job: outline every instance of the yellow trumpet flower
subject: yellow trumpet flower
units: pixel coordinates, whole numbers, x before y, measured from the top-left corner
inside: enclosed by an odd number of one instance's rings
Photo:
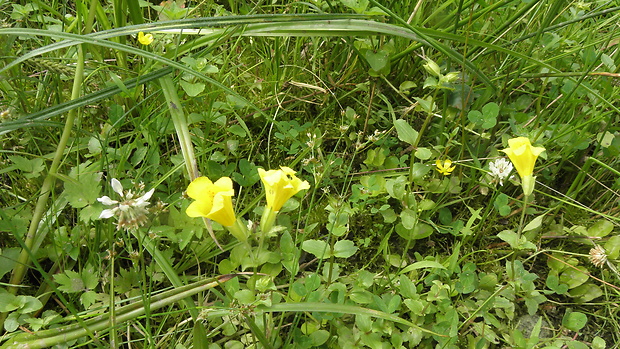
[[[263,213],[261,221],[261,229],[263,233],[267,233],[273,225],[277,212],[279,212],[285,202],[300,191],[305,189],[309,189],[310,185],[307,181],[303,181],[295,176],[295,171],[288,167],[282,166],[279,170],[272,170],[266,171],[260,168],[258,170],[262,182],[264,187],[267,201],[267,205]]]
[[[234,196],[234,192],[232,180],[228,177],[222,177],[214,183],[207,177],[199,177],[190,183],[186,191],[189,197],[196,200],[190,204],[186,210],[186,214],[191,217],[205,217],[219,223],[227,228],[229,232],[241,241],[247,240],[248,234],[246,230],[236,219],[234,210],[232,204],[232,196]]]
[[[509,147],[501,151],[507,154],[521,178],[523,190],[525,195],[530,195],[533,191],[535,183],[535,176],[533,176],[533,172],[536,160],[541,153],[545,151],[545,148],[532,146],[530,140],[525,137],[519,137],[508,140]]]

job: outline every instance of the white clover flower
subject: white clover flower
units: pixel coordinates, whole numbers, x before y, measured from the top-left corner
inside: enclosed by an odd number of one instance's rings
[[[112,177],[111,183],[113,190],[121,197],[121,201],[113,200],[107,196],[102,196],[96,200],[107,206],[112,206],[111,208],[105,209],[101,212],[99,219],[105,219],[117,216],[117,229],[134,230],[145,224],[148,220],[147,216],[148,210],[145,208],[150,204],[149,200],[154,192],[154,188],[140,196],[130,190],[124,191],[120,181]]]
[[[504,158],[500,158],[495,161],[489,164],[489,168],[491,175],[499,180],[499,184],[503,186],[503,181],[508,178],[510,174],[513,169],[512,163]]]
[[[599,267],[599,268],[604,266],[607,262],[607,256],[606,252],[601,246],[597,245],[589,251],[589,256],[590,261],[594,266]]]

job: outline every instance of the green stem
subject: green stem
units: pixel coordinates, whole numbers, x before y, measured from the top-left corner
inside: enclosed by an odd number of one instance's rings
[[[523,207],[522,210],[521,214],[520,221],[517,232],[517,245],[521,240],[521,238],[523,230],[525,224],[525,220],[526,212],[529,201],[531,195],[524,195]],[[511,261],[512,267],[512,280],[515,280],[516,276],[515,267],[515,261],[518,254],[518,251],[514,251],[512,257]]]
[[[64,156],[64,152],[71,134],[72,129],[78,115],[78,109],[71,109],[68,113],[62,135],[57,146],[55,154],[46,177],[41,187],[41,192],[36,204],[24,243],[25,245],[19,256],[9,282],[13,286],[7,287],[11,294],[17,294],[17,287],[14,285],[21,285],[23,278],[30,263],[29,258],[30,253],[35,254],[32,250],[36,238],[39,225],[45,212],[50,194],[57,177],[59,167]],[[82,45],[78,45],[77,50],[78,56],[71,98],[73,100],[79,97],[83,80],[84,68],[84,54]],[[0,328],[2,328],[7,314],[3,313],[0,317]]]
[[[524,195],[523,207],[520,219],[520,221],[517,234],[519,240],[521,236],[524,226],[526,213],[527,205],[529,204],[529,200],[531,195]]]

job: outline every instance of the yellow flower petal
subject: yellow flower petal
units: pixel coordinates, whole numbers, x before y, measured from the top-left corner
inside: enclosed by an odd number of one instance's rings
[[[452,161],[450,160],[446,160],[442,162],[441,160],[436,160],[435,164],[436,166],[437,171],[444,175],[450,175],[452,171],[456,168],[456,165],[452,165]]]
[[[196,200],[190,204],[186,210],[186,214],[191,217],[205,217],[213,220],[227,227],[231,226],[235,223],[236,219],[232,203],[232,196],[234,196],[234,191],[232,181],[229,177],[223,177],[214,183],[206,177],[198,177],[188,186],[187,191],[188,196]]]
[[[149,45],[154,41],[154,37],[152,34],[148,33],[149,34],[144,34],[144,32],[139,32],[138,36],[138,40],[141,44],[145,45]]]
[[[258,169],[259,175],[264,186],[267,200],[267,206],[274,211],[279,211],[285,202],[300,191],[305,189],[309,189],[310,185],[307,181],[303,181],[295,176],[295,171],[283,165],[280,170],[272,170],[266,171],[260,168]]]
[[[533,147],[531,144],[529,139],[525,137],[519,137],[508,140],[509,147],[501,151],[507,154],[519,174],[522,179],[527,176],[532,176],[537,157],[546,149],[542,147]]]
[[[535,178],[533,175],[534,166],[538,156],[546,149],[542,147],[533,147],[529,139],[525,137],[519,137],[508,140],[509,147],[501,151],[507,154],[521,178],[521,182],[525,196],[530,195],[533,191],[535,183]]]

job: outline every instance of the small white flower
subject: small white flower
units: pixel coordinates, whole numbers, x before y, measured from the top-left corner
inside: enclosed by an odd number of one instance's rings
[[[149,200],[154,192],[154,188],[139,197],[130,190],[124,191],[120,181],[112,177],[111,184],[114,191],[121,197],[121,201],[114,200],[107,196],[102,196],[96,200],[107,206],[114,206],[103,210],[98,219],[105,219],[117,216],[117,229],[123,229],[127,230],[136,229],[145,224],[148,220],[147,215],[149,211],[145,208],[150,204]]]
[[[499,184],[503,186],[503,181],[508,178],[510,174],[513,169],[512,163],[504,158],[500,158],[495,161],[489,164],[489,168],[491,175],[499,180]]]
[[[595,266],[600,268],[604,266],[607,262],[607,255],[605,249],[598,245],[594,245],[596,246],[590,250],[589,255],[590,262]]]

